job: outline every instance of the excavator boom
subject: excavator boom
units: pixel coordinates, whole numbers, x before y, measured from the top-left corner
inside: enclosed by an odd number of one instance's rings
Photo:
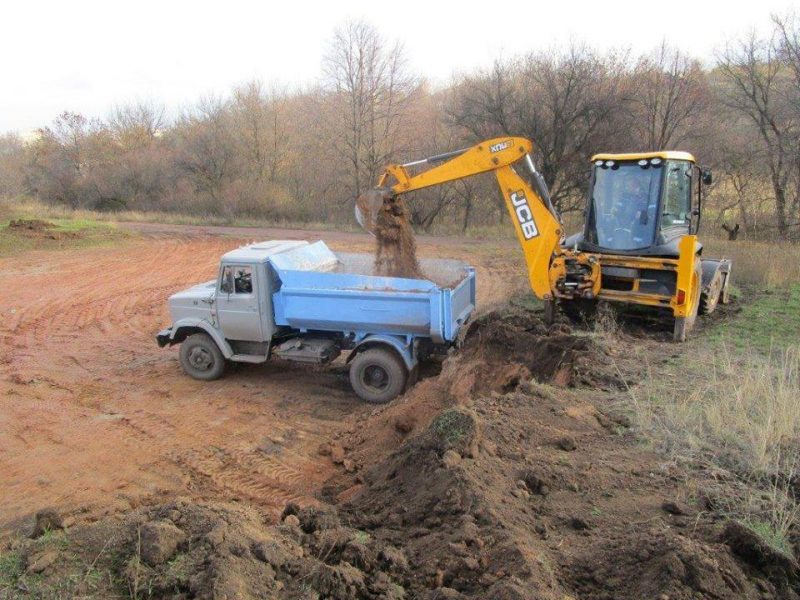
[[[540,299],[549,300],[554,298],[593,297],[599,289],[599,269],[585,256],[579,257],[561,249],[562,230],[560,222],[550,200],[546,185],[534,166],[530,156],[534,147],[528,139],[517,137],[504,137],[487,140],[469,148],[407,163],[387,166],[379,179],[376,190],[360,197],[356,204],[356,218],[365,229],[374,233],[379,212],[395,201],[399,195],[491,171],[495,175],[526,260],[529,280],[532,290]],[[532,185],[520,176],[511,165],[523,160],[531,171]],[[437,165],[413,175],[408,171],[411,167]],[[552,269],[551,264],[557,255],[562,256]]]

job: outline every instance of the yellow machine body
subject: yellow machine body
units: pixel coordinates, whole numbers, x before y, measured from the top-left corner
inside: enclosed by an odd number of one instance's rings
[[[550,201],[548,192],[532,161],[533,145],[528,139],[517,137],[502,137],[484,141],[470,148],[400,165],[387,165],[376,186],[386,192],[378,202],[389,201],[399,195],[482,173],[493,173],[501,191],[519,243],[524,253],[530,286],[535,295],[549,304],[551,312],[556,302],[565,303],[578,299],[593,300],[598,299],[671,310],[677,322],[690,326],[697,313],[701,287],[697,239],[695,235],[684,235],[679,244],[679,256],[675,258],[621,255],[602,252],[586,252],[564,247],[564,232],[559,218]],[[607,267],[625,269],[633,273],[657,270],[674,272],[676,280],[675,293],[663,295],[640,291],[638,279],[634,278],[629,290],[619,290],[604,286],[602,271]],[[633,160],[657,158],[691,161],[694,165],[694,156],[684,152],[657,152],[638,154],[597,154],[591,160]],[[356,216],[368,230],[374,222],[374,215],[363,213],[376,211],[380,206],[356,206]],[[533,174],[532,185],[517,173],[514,164],[524,160]],[[410,168],[441,163],[412,175]]]

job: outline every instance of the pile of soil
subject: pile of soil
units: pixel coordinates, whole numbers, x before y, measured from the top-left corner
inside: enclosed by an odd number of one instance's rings
[[[423,277],[416,255],[416,243],[413,230],[409,222],[408,211],[402,198],[392,195],[384,190],[376,189],[362,194],[357,200],[357,205],[367,220],[366,227],[376,236],[375,273],[381,275],[408,278],[419,278]]]
[[[362,419],[350,430],[333,438],[332,447],[346,452],[350,471],[385,456],[411,435],[427,427],[431,420],[444,409],[469,402],[476,397],[531,388],[532,382],[566,389],[584,387],[615,392],[625,387],[621,372],[633,381],[640,376],[641,366],[631,356],[602,345],[590,336],[574,331],[563,321],[549,327],[542,321],[540,313],[519,307],[503,306],[478,316],[463,330],[457,348],[448,356],[435,376],[423,378],[407,393],[387,406],[376,409],[368,419]],[[327,454],[331,449],[326,447],[321,452]]]
[[[352,432],[320,449],[343,469],[324,488],[319,505],[287,505],[277,525],[245,506],[176,501],[67,530],[67,542],[50,549],[39,540],[28,540],[16,548],[21,568],[37,574],[37,584],[82,585],[69,591],[100,597],[125,590],[134,597],[252,598],[565,600],[578,599],[796,598],[800,583],[795,559],[766,551],[756,534],[704,512],[689,496],[689,475],[642,446],[613,401],[623,374],[634,377],[633,357],[617,356],[592,338],[572,333],[562,324],[547,329],[535,315],[522,309],[508,309],[479,317],[464,335],[462,351],[446,360],[439,375],[424,380],[401,400],[364,418]],[[89,579],[87,565],[102,576]]]
[[[45,221],[37,219],[19,219],[15,220],[11,220],[8,225],[8,229],[27,238],[42,239],[61,240],[67,238],[73,238],[78,236],[77,232],[72,232],[58,231],[55,224]]]
[[[594,440],[613,436],[600,420],[590,421],[579,405],[564,401],[544,389],[478,398],[469,405],[442,411],[425,430],[364,472],[361,492],[338,506],[287,506],[278,525],[268,525],[256,511],[237,505],[176,501],[70,529],[64,534],[28,540],[16,548],[21,570],[31,574],[22,583],[37,592],[57,589],[64,595],[104,597],[126,593],[134,597],[177,598],[433,600],[437,599],[538,600],[591,599],[793,598],[797,580],[793,564],[738,559],[741,537],[733,543],[697,525],[701,519],[689,509],[665,511],[660,505],[649,507],[653,495],[675,492],[675,484],[661,474],[638,475],[630,469],[650,471],[652,458],[639,450],[635,456],[616,454]]]
[[[19,219],[15,220],[11,220],[8,225],[9,229],[35,231],[43,231],[55,227],[55,225],[49,222],[37,219]]]

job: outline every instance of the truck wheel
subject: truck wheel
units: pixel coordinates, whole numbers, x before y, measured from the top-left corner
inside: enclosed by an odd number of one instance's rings
[[[393,351],[381,348],[372,348],[359,353],[353,360],[350,367],[349,375],[352,388],[359,397],[369,403],[381,404],[389,402],[401,393],[405,386],[408,374],[405,364],[401,360]]]
[[[197,333],[186,338],[180,348],[180,362],[183,369],[188,375],[195,379],[208,381],[217,379],[222,376],[225,368],[225,359],[214,340],[208,335],[204,333]]]

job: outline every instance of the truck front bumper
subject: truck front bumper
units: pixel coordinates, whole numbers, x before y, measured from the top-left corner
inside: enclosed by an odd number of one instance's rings
[[[172,331],[170,327],[166,329],[162,330],[156,335],[156,339],[159,346],[163,348],[171,342],[171,333]]]

